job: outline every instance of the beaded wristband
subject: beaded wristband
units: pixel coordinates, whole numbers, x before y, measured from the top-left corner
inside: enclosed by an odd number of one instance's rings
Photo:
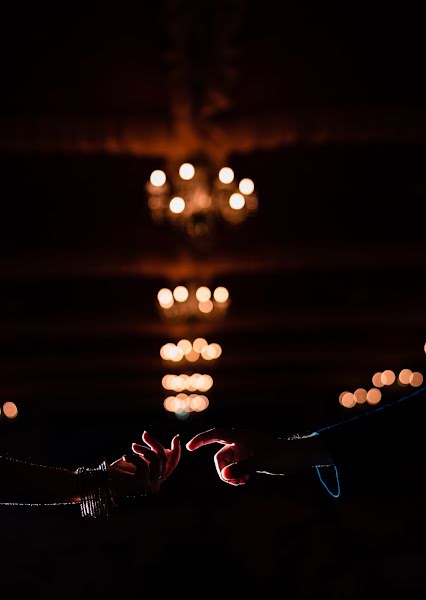
[[[82,517],[89,517],[96,518],[110,515],[115,506],[115,503],[111,489],[108,466],[104,460],[99,466],[95,468],[81,467],[76,470],[79,476],[80,490],[80,509]]]

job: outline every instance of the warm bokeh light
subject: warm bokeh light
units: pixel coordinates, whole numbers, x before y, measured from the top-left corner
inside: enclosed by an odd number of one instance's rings
[[[176,345],[171,343],[166,343],[168,344],[163,345],[160,351],[160,355],[163,360],[171,360],[177,362],[182,359],[184,355],[182,350]]]
[[[411,386],[416,387],[420,387],[423,383],[423,375],[419,372],[413,372],[410,377],[409,382]]]
[[[190,341],[186,339],[182,339],[178,342],[177,346],[181,349],[185,356],[186,355],[192,350],[192,345]]]
[[[246,198],[246,206],[248,211],[250,212],[254,212],[257,210],[258,206],[258,199],[254,196],[248,196],[250,197]]]
[[[188,289],[184,286],[177,286],[173,291],[173,295],[175,300],[178,302],[184,302],[188,299],[189,295],[189,293]]]
[[[163,288],[158,292],[157,297],[160,305],[164,308],[168,308],[172,306],[174,302],[173,295],[170,289],[166,288]]]
[[[234,173],[232,169],[228,167],[224,167],[220,169],[219,174],[219,179],[222,183],[227,184],[231,183],[234,179]]]
[[[166,410],[170,412],[174,412],[178,418],[186,417],[191,411],[200,412],[206,409],[209,404],[208,398],[205,395],[193,394],[188,395],[180,392],[177,396],[169,396],[164,400],[163,405]]]
[[[379,389],[375,388],[371,388],[367,393],[367,402],[372,405],[377,404],[380,402],[382,395],[381,391]]]
[[[367,399],[367,390],[363,388],[359,388],[355,390],[354,395],[354,396],[356,403],[361,404],[365,403]]]
[[[183,198],[179,197],[175,197],[173,198],[172,198],[169,204],[170,211],[175,214],[180,214],[184,211],[185,207],[185,202]]]
[[[200,337],[195,339],[192,345],[194,350],[198,353],[200,354],[204,349],[204,348],[208,346],[208,343],[206,339]]]
[[[219,303],[224,303],[228,301],[229,295],[228,289],[222,286],[218,286],[214,291],[213,296],[215,301]]]
[[[2,408],[4,416],[9,419],[15,419],[18,414],[18,409],[15,403],[10,401],[4,403]]]
[[[222,349],[220,345],[217,343],[213,343],[209,345],[209,347],[210,351],[214,351],[215,355],[214,356],[215,359],[219,358],[222,353]]]
[[[245,195],[249,195],[253,193],[254,189],[254,183],[251,179],[247,178],[245,178],[240,181],[239,185],[239,189],[241,193]]]
[[[151,210],[155,211],[159,209],[161,207],[162,203],[161,198],[156,196],[151,196],[148,200],[148,205]]]
[[[220,345],[216,343],[212,343],[205,347],[204,348],[201,353],[202,358],[206,360],[211,360],[216,359],[221,355],[222,351]]]
[[[182,179],[186,180],[190,180],[194,177],[195,173],[195,169],[193,165],[190,163],[184,163],[180,166],[179,170],[179,174]]]
[[[161,170],[155,170],[151,173],[150,180],[151,184],[156,187],[160,187],[164,185],[166,181],[166,174]]]
[[[235,210],[239,210],[243,208],[245,204],[245,199],[243,195],[239,193],[234,193],[230,196],[229,200],[229,204],[231,208]]]
[[[381,380],[384,386],[385,385],[391,385],[395,382],[396,378],[396,377],[395,373],[391,370],[386,370],[382,372],[381,376]]]
[[[148,193],[148,205],[151,212],[152,219],[157,223],[167,222],[186,232],[190,237],[200,238],[211,233],[216,226],[216,221],[224,221],[230,224],[241,224],[257,210],[258,201],[255,186],[253,180],[248,178],[241,179],[238,183],[232,168],[226,166],[216,170],[215,164],[202,164],[195,161],[193,163],[185,162],[172,168],[170,173],[158,170],[153,172],[145,187]]]
[[[356,404],[356,400],[355,399],[354,394],[353,394],[349,392],[344,392],[341,396],[340,401],[341,405],[345,407],[346,408],[351,408]]]
[[[196,299],[200,302],[207,302],[211,297],[211,291],[208,287],[204,286],[200,286],[196,291]]]
[[[410,379],[412,375],[412,371],[411,370],[406,368],[407,369],[402,369],[399,374],[398,379],[399,383],[403,385],[407,385],[410,383]]]
[[[165,360],[169,360],[170,358],[170,352],[173,351],[174,345],[175,344],[167,343],[161,347],[160,352],[160,356]]]
[[[209,402],[206,396],[202,395],[195,395],[192,397],[190,397],[190,409],[196,412],[200,412],[204,410],[208,407],[209,403]]]
[[[186,355],[186,360],[190,362],[194,362],[198,360],[200,355],[199,351],[198,353],[194,348],[187,354]]]
[[[208,300],[204,302],[199,302],[198,306],[200,311],[201,312],[207,314],[211,312],[213,310],[214,306],[211,300]]]
[[[165,409],[170,412],[175,412],[176,404],[176,400],[175,396],[170,396],[165,399],[163,404]]]
[[[169,358],[174,362],[178,362],[182,359],[184,355],[182,350],[176,346],[174,346],[172,350],[169,353]]]
[[[377,388],[383,387],[384,384],[381,377],[382,376],[382,372],[377,372],[373,375],[372,380],[372,384]]]

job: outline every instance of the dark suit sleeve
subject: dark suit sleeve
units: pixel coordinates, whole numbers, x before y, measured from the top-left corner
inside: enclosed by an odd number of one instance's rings
[[[361,477],[380,477],[386,473],[398,472],[406,465],[419,465],[425,462],[423,444],[426,395],[426,388],[420,388],[392,403],[384,404],[379,407],[365,407],[365,412],[341,422],[318,430],[319,435],[330,453],[343,478],[351,480]]]

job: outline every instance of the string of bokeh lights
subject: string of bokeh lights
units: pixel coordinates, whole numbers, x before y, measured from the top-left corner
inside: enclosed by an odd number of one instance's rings
[[[230,303],[228,289],[222,286],[218,286],[213,290],[206,286],[193,281],[182,285],[178,285],[172,290],[168,288],[161,288],[157,295],[158,304],[163,316],[170,319],[178,318],[181,319],[187,319],[192,317],[199,318],[201,317],[212,318],[224,317]]]
[[[358,405],[368,404],[373,405],[379,404],[382,399],[382,392],[380,388],[389,388],[393,386],[404,387],[410,386],[416,388],[420,388],[423,384],[424,378],[422,373],[418,371],[413,371],[408,368],[402,368],[397,375],[393,370],[389,369],[377,372],[372,376],[371,381],[374,386],[368,389],[360,387],[353,392],[346,390],[339,395],[339,403],[346,408],[353,408]],[[423,350],[426,354],[426,343]]]

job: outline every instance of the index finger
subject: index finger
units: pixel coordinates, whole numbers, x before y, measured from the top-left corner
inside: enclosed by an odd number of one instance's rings
[[[234,443],[236,435],[233,429],[216,428],[212,428],[196,435],[186,444],[186,448],[190,451],[196,450],[202,446],[213,443],[230,444]]]

